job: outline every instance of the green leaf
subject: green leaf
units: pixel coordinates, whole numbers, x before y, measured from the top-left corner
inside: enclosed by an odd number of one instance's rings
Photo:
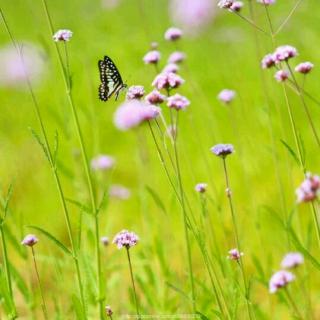
[[[81,211],[91,215],[93,215],[92,210],[84,204],[76,200],[69,198],[65,198],[65,200],[72,204],[73,204],[78,207]]]
[[[295,161],[300,167],[300,164],[301,166],[300,161],[298,157],[294,151],[284,140],[280,139],[281,143],[285,146],[289,153],[293,158]]]
[[[74,294],[73,293],[72,298],[73,305],[76,315],[76,319],[79,320],[85,320],[85,315],[83,310],[82,305],[78,297]]]
[[[196,314],[199,315],[201,320],[209,320],[209,318],[202,313],[198,311],[196,311]],[[218,318],[220,318],[221,320],[222,316],[221,318],[221,313],[216,310],[213,310],[214,314],[218,316]]]
[[[183,290],[168,282],[165,282],[166,285],[170,288],[177,292],[184,297],[189,300],[191,300],[191,299]]]
[[[50,240],[53,242],[66,253],[70,255],[72,255],[72,253],[68,248],[52,235],[50,233],[43,229],[39,227],[35,226],[27,226],[27,227],[38,231],[44,235]]]
[[[29,128],[33,136],[40,146],[44,153],[46,157],[49,162],[50,163],[51,163],[50,161],[49,152],[46,147],[46,146],[42,141],[38,134],[31,128]]]
[[[149,186],[145,186],[145,188],[149,194],[150,194],[158,208],[166,214],[166,210],[164,205],[157,193],[150,187]]]
[[[56,165],[56,161],[58,153],[59,143],[59,136],[57,131],[55,131],[54,142],[53,157],[53,163],[55,167]]]

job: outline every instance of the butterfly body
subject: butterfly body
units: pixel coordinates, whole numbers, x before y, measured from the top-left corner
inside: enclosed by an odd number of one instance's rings
[[[99,98],[103,101],[107,101],[114,93],[116,101],[120,93],[123,89],[127,87],[127,85],[123,83],[121,76],[117,68],[111,59],[106,55],[103,60],[99,60],[98,64],[100,76],[101,83],[99,87]]]

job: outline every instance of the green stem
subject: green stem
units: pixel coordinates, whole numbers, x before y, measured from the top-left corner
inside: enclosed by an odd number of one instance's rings
[[[131,261],[129,249],[129,247],[126,247],[127,256],[129,265],[131,280],[134,294],[134,298],[135,302],[136,310],[138,318],[139,319],[141,319],[140,315],[138,302],[136,290],[134,278],[133,273]]]
[[[300,312],[297,306],[288,289],[286,288],[288,287],[284,287],[284,290],[289,301],[296,315],[299,319],[303,320],[304,318]]]
[[[102,291],[102,280],[101,263],[101,259],[99,243],[100,236],[99,235],[99,220],[97,210],[95,195],[94,191],[92,178],[89,167],[88,158],[85,147],[77,112],[71,93],[69,68],[65,70],[62,57],[57,44],[55,41],[55,47],[66,90],[67,97],[69,102],[78,140],[80,146],[86,178],[88,186],[92,209],[92,212],[95,218],[95,240],[96,262],[97,268],[98,286],[99,290],[98,295],[98,299],[100,308],[100,319],[104,319],[104,299]],[[49,11],[47,5],[46,0],[42,0],[47,19],[51,34],[55,33],[54,32],[52,21],[50,17]],[[67,48],[65,45],[66,55],[66,59],[68,59]],[[69,61],[66,61],[66,65],[69,66]]]
[[[48,314],[45,302],[42,285],[41,283],[39,274],[35,257],[35,254],[33,246],[31,247],[33,260],[38,283],[40,293],[42,302],[42,308],[44,316],[45,319],[47,320],[48,318]]]

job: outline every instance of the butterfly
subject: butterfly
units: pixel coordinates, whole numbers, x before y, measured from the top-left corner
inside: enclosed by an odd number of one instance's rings
[[[98,64],[100,76],[101,83],[99,87],[99,98],[103,101],[107,101],[114,93],[117,101],[120,91],[127,87],[127,85],[123,83],[121,76],[117,68],[111,59],[106,55],[103,60],[99,60]]]

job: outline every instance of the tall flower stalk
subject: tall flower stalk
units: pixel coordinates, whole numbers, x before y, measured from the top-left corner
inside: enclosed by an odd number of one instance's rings
[[[65,67],[62,56],[60,52],[56,41],[55,43],[55,47],[58,58],[59,63],[65,86],[68,100],[71,110],[73,120],[76,131],[77,136],[81,151],[83,163],[88,187],[91,204],[91,211],[94,216],[95,228],[95,242],[96,264],[97,271],[98,291],[98,298],[100,315],[100,319],[104,319],[104,296],[102,282],[101,257],[99,243],[100,239],[99,232],[99,218],[97,208],[93,181],[90,170],[89,165],[87,153],[84,142],[83,135],[81,129],[78,115],[76,107],[73,100],[72,93],[72,89],[70,80],[68,51],[67,50],[66,39],[57,39],[64,42],[64,46],[66,58],[66,67]],[[54,34],[54,30],[52,22],[47,5],[46,0],[42,0],[43,5],[47,20],[48,24],[51,34]]]

